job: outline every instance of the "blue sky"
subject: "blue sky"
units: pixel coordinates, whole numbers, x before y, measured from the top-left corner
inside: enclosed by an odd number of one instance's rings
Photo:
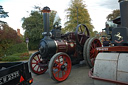
[[[24,17],[30,16],[29,15],[30,11],[33,9],[34,5],[37,5],[43,8],[45,6],[49,6],[51,10],[55,10],[59,13],[58,14],[62,20],[61,21],[63,27],[64,27],[64,23],[65,23],[67,19],[66,18],[66,14],[65,9],[67,9],[70,3],[70,0],[0,0],[0,5],[2,5],[5,11],[8,12],[9,12],[9,17],[5,18],[0,18],[1,20],[6,21],[9,25],[11,27],[16,30],[17,28],[21,29],[21,33],[23,34],[23,30],[21,26],[22,26],[21,18]],[[119,8],[118,0],[83,0],[87,6],[87,8],[89,12],[91,19],[92,19],[92,23],[95,29],[93,30],[101,31],[102,31],[102,30],[105,26],[106,16],[112,12],[112,10],[116,9],[120,9]]]

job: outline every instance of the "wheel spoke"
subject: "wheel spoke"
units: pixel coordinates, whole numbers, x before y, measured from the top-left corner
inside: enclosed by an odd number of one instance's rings
[[[47,62],[42,59],[41,61],[40,53],[38,52],[35,53],[30,57],[29,66],[30,64],[30,69],[33,73],[38,74],[42,74],[46,72],[47,70],[47,68],[39,67],[41,66],[37,64],[39,63],[41,64],[45,64],[47,63],[43,63],[39,62],[42,61]]]
[[[58,63],[60,63],[60,55],[58,58]]]
[[[59,71],[59,70],[54,73],[56,75]]]
[[[96,44],[94,42],[93,46],[95,50],[96,47]]]
[[[82,33],[82,29],[80,25],[80,30]]]
[[[94,55],[96,54],[92,54],[91,56],[90,54],[90,59],[94,58]]]
[[[63,65],[65,62],[65,57],[63,55]]]
[[[92,49],[95,47],[92,45],[89,47]]]
[[[37,64],[37,62],[32,62],[32,64]]]
[[[58,78],[59,76],[59,74],[60,70],[56,71],[58,72],[53,73],[55,77],[57,75]]]
[[[83,34],[85,35],[86,28],[85,30],[84,28]],[[86,34],[86,36],[87,36],[87,35]]]
[[[34,68],[38,65],[34,64],[36,65],[32,68]]]
[[[80,38],[80,42],[82,45],[83,36]]]
[[[67,70],[64,70],[65,74],[67,74]]]
[[[97,38],[90,38],[87,43],[85,43],[84,48],[86,54],[84,54],[84,57],[87,63],[87,64],[91,69],[94,66],[94,61],[95,61],[95,59],[98,53],[97,53],[97,50],[96,50],[97,47],[101,47],[101,44],[100,41]],[[87,45],[85,46],[85,45]],[[86,47],[87,46],[87,47]]]
[[[58,77],[59,79],[59,74],[60,70],[58,72]]]
[[[62,71],[62,78],[64,74],[64,71]]]
[[[75,33],[76,39],[76,43],[83,48],[83,45],[85,41],[89,36],[90,38],[90,34],[88,29],[86,25],[82,24],[81,24],[77,26],[76,29]],[[83,38],[80,39],[80,37],[84,37]],[[84,38],[85,36],[85,39],[82,39]],[[79,35],[80,35],[80,36],[79,37]]]
[[[38,64],[37,71],[39,70],[39,66]]]
[[[38,62],[34,57],[33,59],[37,62]]]
[[[38,54],[37,57],[40,63],[40,59]]]
[[[95,47],[95,43],[93,41],[92,44],[91,43],[93,50]]]
[[[69,56],[66,56],[68,55],[64,53],[60,54],[62,53],[59,53],[55,54],[52,58],[49,63],[49,71],[51,78],[57,81],[63,81],[69,76],[71,68],[71,65],[68,66],[68,68],[67,68],[67,64],[65,63],[71,64],[71,61]],[[52,64],[54,63],[58,65],[56,65]]]

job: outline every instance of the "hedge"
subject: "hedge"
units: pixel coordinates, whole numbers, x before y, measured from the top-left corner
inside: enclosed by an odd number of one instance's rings
[[[14,61],[27,60],[30,58],[28,57],[32,54],[26,53],[18,53],[11,55],[2,57],[0,60],[1,61]]]
[[[23,42],[23,43],[16,44],[9,47],[5,53],[7,56],[10,55],[16,54],[17,53],[21,53],[28,52],[27,48],[26,43]]]

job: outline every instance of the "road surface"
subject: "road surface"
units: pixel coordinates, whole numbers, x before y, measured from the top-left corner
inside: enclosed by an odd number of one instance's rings
[[[36,75],[32,73],[32,78],[33,76],[34,81],[32,85],[94,85],[93,81],[94,80],[88,77],[88,73],[89,69],[84,62],[80,62],[82,63],[72,66],[72,68],[71,72],[69,76],[65,81],[58,83],[51,79],[47,70],[46,73],[41,75]]]

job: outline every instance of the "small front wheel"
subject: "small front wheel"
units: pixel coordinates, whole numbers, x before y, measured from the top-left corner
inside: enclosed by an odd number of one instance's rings
[[[45,73],[47,71],[47,67],[42,66],[48,64],[43,62],[47,62],[41,58],[40,52],[36,52],[30,56],[29,61],[28,63],[31,71],[32,72],[35,74],[39,74],[38,75]]]
[[[49,63],[49,72],[50,76],[53,80],[61,82],[62,81],[66,80],[68,77],[71,71],[71,65],[72,67],[71,62],[71,60],[69,56],[65,53],[61,52],[60,52],[56,54],[51,58],[51,59]]]

